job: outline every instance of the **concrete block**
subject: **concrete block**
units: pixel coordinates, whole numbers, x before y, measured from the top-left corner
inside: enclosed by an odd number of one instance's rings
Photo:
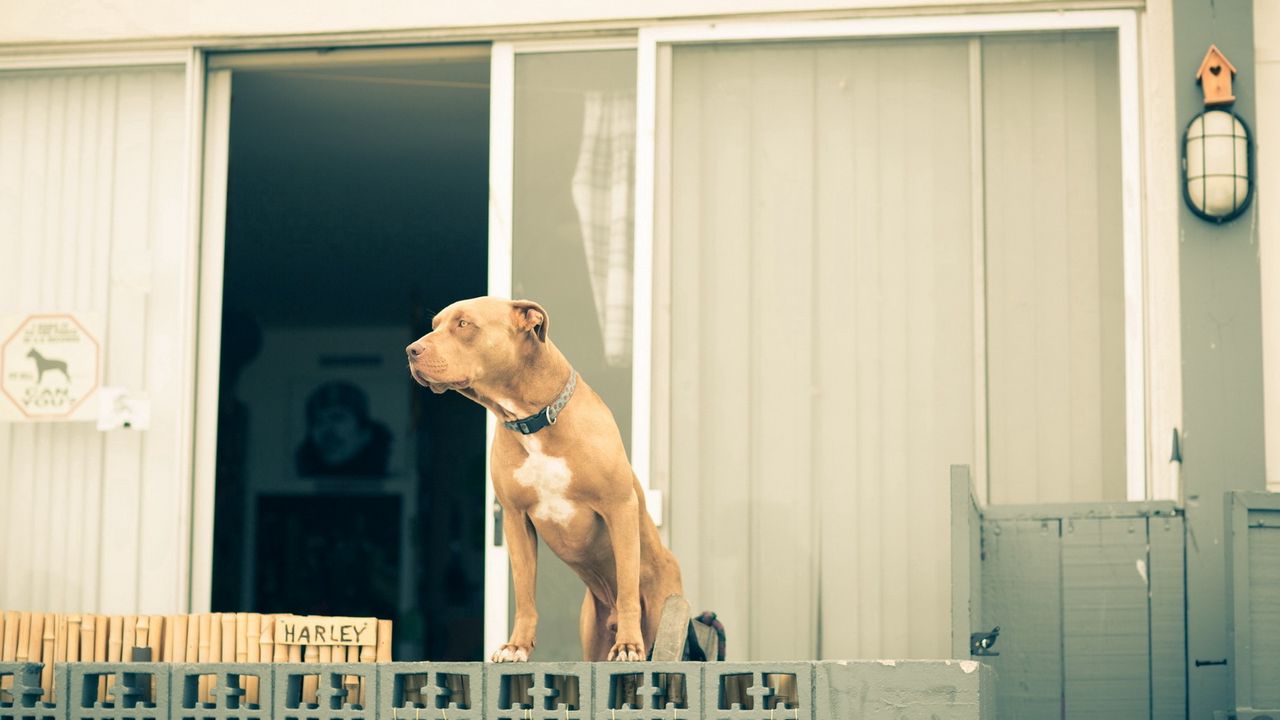
[[[991,668],[972,660],[904,661],[832,661],[817,663],[816,701],[824,710],[823,717],[896,720],[919,718],[923,720],[988,720],[995,717],[994,673]]]
[[[273,666],[269,664],[204,663],[200,664],[173,664],[171,668],[172,710],[170,720],[272,720]],[[209,693],[201,693],[206,687]]]
[[[485,720],[586,720],[591,717],[593,685],[593,664],[582,662],[558,663],[493,663],[485,665]]]
[[[376,720],[377,665],[370,663],[276,663],[274,667],[272,720]]]
[[[612,720],[692,720],[700,717],[703,703],[703,663],[693,662],[656,663],[652,662],[626,663],[594,663],[594,717]]]
[[[58,696],[55,701],[49,701],[40,683],[40,677],[43,667],[42,663],[28,663],[6,662],[0,664],[0,720],[65,720],[67,703],[67,674],[66,663],[55,666],[54,687]]]
[[[717,662],[704,664],[703,681],[703,711],[701,717],[711,720],[811,720],[819,715],[814,711],[814,662],[753,662],[749,663]],[[823,714],[823,717],[854,717],[848,716]]]
[[[418,662],[378,664],[378,698],[376,709],[380,720],[481,720],[484,710],[484,665],[480,663]]]
[[[169,720],[171,705],[170,665],[161,663],[67,663],[67,720]]]

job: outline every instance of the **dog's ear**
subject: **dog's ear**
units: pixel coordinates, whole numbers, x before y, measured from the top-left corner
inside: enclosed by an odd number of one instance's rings
[[[545,310],[536,302],[525,300],[517,300],[512,302],[515,319],[515,324],[518,329],[525,332],[533,332],[540,342],[546,342],[549,324],[549,318]]]

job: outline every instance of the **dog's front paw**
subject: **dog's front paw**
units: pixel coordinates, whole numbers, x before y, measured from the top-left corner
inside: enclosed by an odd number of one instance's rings
[[[646,658],[643,646],[637,643],[633,643],[619,642],[614,645],[608,656],[608,661],[625,662],[637,662],[644,661]]]
[[[532,651],[531,647],[521,646],[508,643],[501,646],[491,657],[491,662],[497,663],[514,662],[528,662]]]

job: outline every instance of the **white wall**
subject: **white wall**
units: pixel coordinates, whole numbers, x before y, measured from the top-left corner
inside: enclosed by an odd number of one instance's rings
[[[186,3],[169,0],[53,0],[44,3],[27,0],[0,0],[0,44],[63,42],[101,40],[244,36],[310,33],[402,30],[433,31],[533,23],[569,23],[618,19],[691,17],[713,15],[900,7],[904,8],[938,6],[939,0],[806,0],[803,4],[788,0],[630,0],[602,3],[595,0],[478,0],[466,3],[426,2],[422,0],[336,1],[321,4],[302,0],[192,0]],[[969,0],[956,6],[1011,5],[1019,0]]]
[[[0,607],[58,612],[169,613],[184,608],[188,510],[190,403],[186,392],[191,353],[182,330],[188,326],[186,216],[185,76],[182,68],[98,72],[18,73],[0,76],[0,314],[17,314],[51,310],[98,313],[103,319],[104,384],[149,392],[152,403],[151,429],[99,432],[92,423],[0,424]]]

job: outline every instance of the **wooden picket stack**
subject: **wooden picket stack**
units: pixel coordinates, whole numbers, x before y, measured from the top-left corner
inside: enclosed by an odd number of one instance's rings
[[[40,681],[47,701],[55,702],[66,689],[55,687],[55,665],[66,662],[133,662],[137,660],[178,663],[245,663],[292,662],[323,663],[383,663],[391,661],[392,622],[388,620],[313,617],[246,613],[207,613],[195,615],[111,616],[87,614],[51,614],[0,610],[0,662],[42,662]],[[372,638],[359,638],[361,645],[329,638],[330,642],[307,643],[279,641],[275,631],[287,619],[294,623],[311,621],[325,623],[355,620],[374,630]],[[372,700],[361,676],[345,675],[341,682],[349,703],[365,706]],[[261,697],[259,677],[245,676],[239,679],[246,704],[258,705],[270,699]],[[196,694],[201,702],[212,702],[216,675],[200,676]],[[303,703],[316,704],[319,674],[303,677]],[[98,702],[115,701],[109,695],[116,679],[106,676],[99,678]],[[13,677],[0,678],[0,700],[12,701]]]

